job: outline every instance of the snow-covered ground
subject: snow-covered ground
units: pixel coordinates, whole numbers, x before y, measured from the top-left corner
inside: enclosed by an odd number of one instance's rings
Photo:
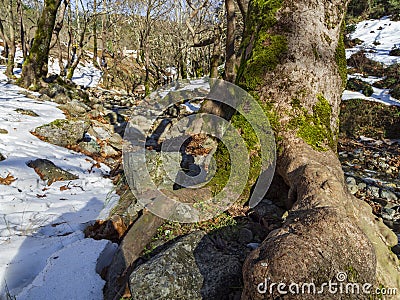
[[[390,65],[396,63],[400,63],[400,56],[390,56],[389,53],[391,49],[395,46],[400,48],[400,22],[391,21],[387,16],[378,20],[368,20],[358,23],[355,31],[351,34],[350,38],[355,39],[357,38],[363,41],[363,43],[353,48],[346,49],[346,58],[349,58],[353,54],[361,50],[365,50],[367,57],[375,61],[380,62],[385,65]],[[390,96],[388,89],[380,89],[373,87],[374,92],[371,97],[367,97],[359,92],[345,90],[342,97],[343,100],[354,99],[364,99],[378,102],[390,105],[400,105],[400,101]],[[370,84],[383,78],[370,77],[365,78],[360,75],[349,75],[349,78],[356,77]]]
[[[351,34],[350,38],[355,39],[357,38],[363,41],[363,43],[353,48],[346,49],[346,58],[349,58],[352,54],[362,50],[366,50],[366,56],[371,59],[378,62],[384,63],[385,65],[389,65],[400,62],[400,57],[396,56],[390,56],[389,53],[392,48],[396,45],[400,47],[400,22],[395,21],[391,21],[387,16],[378,20],[368,20],[358,23],[355,31]]]
[[[373,93],[369,98],[360,92],[345,90],[342,96],[342,100],[355,99],[363,99],[377,102],[388,105],[393,105],[400,106],[400,101],[390,96],[388,89],[381,89],[372,87]],[[374,77],[370,76],[368,77],[364,77],[360,74],[353,74],[348,76],[348,78],[356,78],[368,83],[371,84],[382,79],[383,78]]]
[[[94,66],[92,62],[85,61],[81,61],[78,65],[74,72],[72,79],[72,81],[78,85],[86,87],[93,87],[98,85],[100,81],[102,76],[102,72]],[[49,57],[49,73],[60,74],[59,60]]]
[[[104,165],[97,169],[92,159],[64,148],[43,142],[29,132],[36,127],[50,122],[58,118],[66,118],[54,103],[30,99],[18,93],[21,89],[13,85],[0,82],[0,128],[7,130],[8,134],[0,134],[0,152],[7,158],[0,162],[0,177],[13,176],[16,180],[9,185],[0,185],[0,299],[6,298],[6,290],[18,299],[101,299],[104,282],[96,271],[100,272],[115,249],[116,245],[104,240],[100,241],[85,239],[82,231],[88,222],[105,217],[118,199],[111,181],[102,177],[110,170]],[[49,186],[41,180],[34,170],[25,164],[37,158],[45,158],[50,160],[56,165],[78,176],[76,180],[54,182]],[[35,117],[18,113],[17,108],[32,110],[40,116]],[[3,72],[4,68],[0,65],[0,81],[4,78]]]

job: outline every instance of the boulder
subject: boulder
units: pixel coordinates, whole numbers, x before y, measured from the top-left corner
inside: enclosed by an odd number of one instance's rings
[[[6,159],[0,152],[0,161],[2,161]]]
[[[53,98],[60,94],[64,94],[64,96],[67,92],[67,90],[65,88],[58,84],[54,83],[50,84],[47,86],[49,87],[43,88],[38,92],[41,94],[47,95],[48,97]]]
[[[34,134],[42,138],[46,141],[53,144],[64,147],[69,146],[75,145],[81,140],[82,140],[85,133],[88,129],[90,124],[88,122],[80,120],[64,120],[58,119],[48,124],[38,127],[34,130]]]
[[[108,144],[109,144],[116,149],[122,151],[122,147],[123,141],[122,137],[117,133],[113,133],[110,138],[109,137]]]
[[[205,232],[199,231],[183,237],[179,239],[166,249],[135,269],[130,276],[129,283],[132,299],[227,299],[230,288],[241,286],[241,264],[238,258],[234,256],[225,254],[223,250],[217,248],[210,237]]]
[[[96,138],[104,141],[110,139],[113,133],[114,133],[114,129],[112,125],[108,124],[104,124],[95,120],[91,120],[92,125],[88,131],[88,133],[92,136],[96,137]]]
[[[39,176],[42,180],[47,180],[47,184],[50,185],[55,181],[74,180],[79,178],[79,177],[64,170],[59,167],[57,167],[54,163],[49,160],[45,159],[36,159],[27,163],[27,166],[34,168],[35,171]]]
[[[119,153],[112,147],[106,144],[102,146],[101,151],[105,156],[106,157],[111,157],[119,155]]]
[[[80,117],[85,116],[88,111],[90,111],[90,107],[81,102],[76,100],[73,100],[65,104],[59,106],[59,108],[67,112],[70,116],[75,117]]]
[[[100,154],[101,150],[101,148],[99,144],[94,140],[93,139],[87,142],[83,141],[78,144],[83,151],[92,155],[95,154]]]
[[[67,95],[63,93],[62,93],[55,95],[54,100],[54,102],[55,102],[59,104],[65,104],[69,102],[70,100],[71,102],[71,98]]]
[[[15,110],[17,112],[21,114],[30,116],[34,117],[38,117],[39,115],[33,111],[28,109],[23,109],[19,108]]]

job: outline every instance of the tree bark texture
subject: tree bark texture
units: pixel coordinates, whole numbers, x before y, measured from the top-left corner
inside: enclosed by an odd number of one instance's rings
[[[40,85],[40,80],[47,75],[47,70],[49,50],[58,9],[61,3],[61,0],[44,0],[44,7],[38,22],[38,26],[35,35],[33,43],[28,56],[23,65],[21,80],[22,85],[27,88],[31,87],[36,88]]]
[[[259,248],[250,254],[244,265],[244,285],[243,299],[275,299],[279,295],[275,289],[272,294],[257,292],[257,286],[264,281],[290,283],[313,282],[318,285],[333,279],[340,272],[345,272],[350,277],[349,273],[355,273],[355,281],[361,283],[369,282],[375,286],[400,287],[400,280],[397,257],[388,249],[397,243],[397,238],[381,221],[374,217],[369,206],[349,193],[344,182],[344,176],[336,151],[338,127],[339,104],[346,77],[346,64],[342,34],[342,27],[347,0],[322,1],[318,0],[254,0],[250,2],[243,45],[243,56],[237,79],[237,83],[252,93],[262,104],[276,133],[278,150],[277,172],[282,176],[289,188],[289,199],[293,205],[282,228],[272,231]],[[338,295],[325,292],[321,295],[287,295],[285,299],[338,299]],[[344,295],[352,299],[365,299],[366,295]]]

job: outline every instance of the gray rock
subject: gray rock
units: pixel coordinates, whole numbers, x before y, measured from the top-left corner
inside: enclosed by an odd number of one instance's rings
[[[61,93],[54,96],[54,102],[58,103],[59,104],[65,104],[69,102],[70,100],[71,102],[71,98],[67,95],[63,93]]]
[[[39,115],[33,111],[28,109],[23,109],[19,108],[15,110],[17,112],[21,114],[35,117],[38,117]]]
[[[348,186],[351,185],[355,185],[357,184],[355,178],[353,177],[346,177],[346,183]]]
[[[359,189],[357,185],[353,184],[348,184],[347,186],[350,193],[354,195],[355,194],[359,191]]]
[[[110,157],[117,156],[119,154],[114,148],[109,145],[105,144],[102,148],[101,150],[105,155],[106,157]]]
[[[267,199],[263,199],[259,204],[255,206],[252,210],[256,217],[259,219],[265,218],[278,220],[282,218],[282,217],[285,212],[285,210],[278,206],[274,204],[271,200]]]
[[[100,122],[93,120],[91,121],[92,125],[88,132],[90,135],[95,137],[99,139],[104,141],[109,139],[111,138],[113,133],[114,133],[114,129],[112,125],[108,124],[104,124]]]
[[[206,236],[204,232],[199,231],[186,236],[178,240],[171,246],[134,270],[130,276],[129,286],[133,299],[226,299],[230,287],[236,287],[241,285],[242,272],[240,263],[237,257],[225,254],[216,248],[210,238]]]
[[[380,191],[380,195],[381,197],[390,201],[397,201],[398,198],[396,194],[388,190],[381,189]]]
[[[73,117],[78,117],[85,116],[86,114],[90,109],[88,106],[81,102],[76,100],[73,100],[65,104],[59,106],[59,108],[65,111],[67,111],[68,114]]]
[[[101,150],[101,148],[99,144],[94,140],[90,140],[89,142],[81,142],[78,144],[84,151],[89,153],[92,154],[99,154]]]
[[[357,184],[359,190],[363,190],[368,186],[363,182],[361,182]]]
[[[396,214],[396,210],[391,208],[385,207],[383,208],[382,209],[382,218],[386,220],[393,220],[393,219]]]
[[[246,244],[250,243],[253,239],[254,238],[253,234],[251,230],[247,228],[241,228],[239,232],[239,240],[241,243]]]
[[[51,101],[52,100],[48,95],[44,94],[40,95],[38,99],[42,101]]]
[[[47,180],[47,184],[50,185],[55,181],[74,180],[79,178],[79,177],[68,172],[58,167],[52,162],[46,159],[38,159],[31,161],[27,162],[27,166],[32,167],[42,180]]]
[[[121,151],[122,150],[122,146],[123,140],[121,136],[117,133],[113,133],[109,139],[108,142],[110,145],[116,149]]]
[[[66,89],[58,84],[52,83],[54,84],[51,84],[47,87],[40,90],[39,93],[46,95],[51,98],[53,98],[57,96],[58,95],[65,95],[66,93]]]
[[[45,140],[53,144],[65,147],[72,145],[77,145],[78,141],[82,140],[85,133],[89,127],[89,122],[78,120],[61,120],[59,119],[47,124],[39,127],[35,129],[34,134],[41,136]]]
[[[379,188],[374,186],[367,186],[367,194],[373,197],[378,198],[379,198]]]

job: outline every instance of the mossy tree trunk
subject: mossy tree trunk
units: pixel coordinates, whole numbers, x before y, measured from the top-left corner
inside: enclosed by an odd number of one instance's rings
[[[397,243],[397,239],[391,231],[373,216],[369,206],[349,193],[344,182],[344,176],[336,152],[339,106],[346,77],[346,65],[342,35],[342,26],[347,0],[252,0],[249,5],[243,44],[243,56],[237,79],[238,84],[252,93],[266,108],[277,137],[278,149],[277,171],[289,187],[289,201],[292,205],[289,215],[282,228],[272,232],[257,250],[251,253],[244,264],[244,299],[273,299],[280,295],[260,294],[257,290],[258,285],[269,278],[271,282],[313,282],[317,284],[330,281],[339,272],[347,272],[351,269],[357,273],[357,282],[369,282],[375,285],[382,284],[387,287],[400,287],[400,277],[397,269],[398,261],[389,248]],[[321,295],[311,295],[311,299],[337,299],[338,295],[325,293]],[[303,294],[289,299],[310,299]]]
[[[44,0],[44,7],[38,22],[33,43],[28,56],[23,65],[22,74],[20,82],[24,87],[31,87],[36,88],[40,86],[40,80],[47,75],[47,70],[49,50],[58,9],[61,3],[61,0]]]

